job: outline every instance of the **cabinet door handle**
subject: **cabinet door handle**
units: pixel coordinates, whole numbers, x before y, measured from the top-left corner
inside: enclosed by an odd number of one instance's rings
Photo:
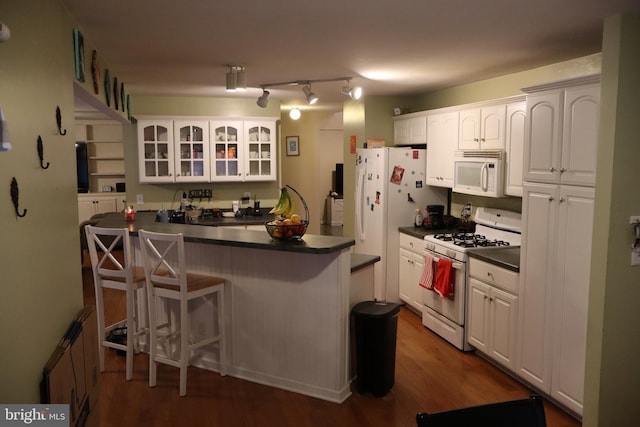
[[[551,173],[555,172],[556,169],[553,167],[552,167],[549,169]]]
[[[563,166],[562,168],[561,166],[560,173],[564,173],[566,170]]]
[[[562,196],[559,200],[560,203],[564,202],[565,200],[564,196],[563,198]]]
[[[493,280],[494,280],[494,278],[492,274],[493,273],[487,272],[487,276]]]
[[[554,197],[553,196],[549,196],[548,200],[550,201],[550,202],[554,200]]]

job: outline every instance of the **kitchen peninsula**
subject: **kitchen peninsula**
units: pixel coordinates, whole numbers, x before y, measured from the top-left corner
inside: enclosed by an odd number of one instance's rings
[[[380,258],[352,255],[353,239],[333,236],[305,235],[302,241],[283,242],[272,240],[266,231],[244,230],[226,227],[204,226],[155,222],[155,212],[138,212],[134,221],[125,221],[122,214],[109,214],[97,225],[104,227],[126,227],[130,230],[136,258],[141,256],[137,233],[140,229],[168,233],[183,233],[188,267],[191,271],[226,278],[226,305],[228,362],[227,373],[232,376],[340,403],[350,396],[349,314],[352,306],[364,299],[371,299],[373,295],[373,280],[353,280],[351,273],[373,265]],[[191,359],[194,366],[217,371],[217,351],[196,351]],[[207,327],[197,319],[208,319],[210,307],[204,305],[195,309],[196,328]]]

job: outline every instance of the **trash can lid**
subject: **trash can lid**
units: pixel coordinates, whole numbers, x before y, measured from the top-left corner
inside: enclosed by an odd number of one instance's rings
[[[357,316],[382,317],[392,316],[398,313],[400,309],[401,304],[379,301],[363,301],[354,306],[352,310],[352,313]]]

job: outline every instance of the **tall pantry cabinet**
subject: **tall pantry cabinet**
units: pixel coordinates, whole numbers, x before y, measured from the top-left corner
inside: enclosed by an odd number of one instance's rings
[[[516,364],[517,374],[576,413],[582,415],[583,403],[588,299],[594,204],[594,193],[600,93],[599,75],[527,89],[527,120],[525,133],[523,201],[523,219],[518,326],[519,341]]]

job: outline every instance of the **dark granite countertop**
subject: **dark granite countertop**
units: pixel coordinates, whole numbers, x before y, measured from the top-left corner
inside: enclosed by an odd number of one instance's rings
[[[358,254],[355,253],[351,255],[351,271],[352,273],[364,268],[377,262],[381,260],[381,257],[372,255]]]
[[[519,272],[520,266],[520,247],[484,247],[480,248],[470,249],[467,252],[469,257],[476,258],[495,265],[512,271]]]
[[[398,227],[399,232],[418,238],[422,239],[424,236],[432,234],[440,233],[445,232],[441,229],[428,229],[421,227],[410,226],[408,227]]]
[[[315,254],[325,254],[338,252],[355,244],[354,239],[350,238],[307,234],[299,241],[279,241],[271,239],[266,230],[261,231],[255,230],[243,230],[221,226],[204,227],[187,224],[161,223],[155,221],[155,212],[137,212],[134,221],[125,221],[122,213],[109,214],[99,221],[97,227],[128,228],[131,235],[137,236],[138,230],[143,229],[150,231],[165,233],[183,233],[185,241],[189,242],[258,249]],[[245,225],[248,223],[238,221],[236,225]],[[227,220],[236,220],[236,218],[230,218]],[[259,223],[264,223],[263,218]]]

